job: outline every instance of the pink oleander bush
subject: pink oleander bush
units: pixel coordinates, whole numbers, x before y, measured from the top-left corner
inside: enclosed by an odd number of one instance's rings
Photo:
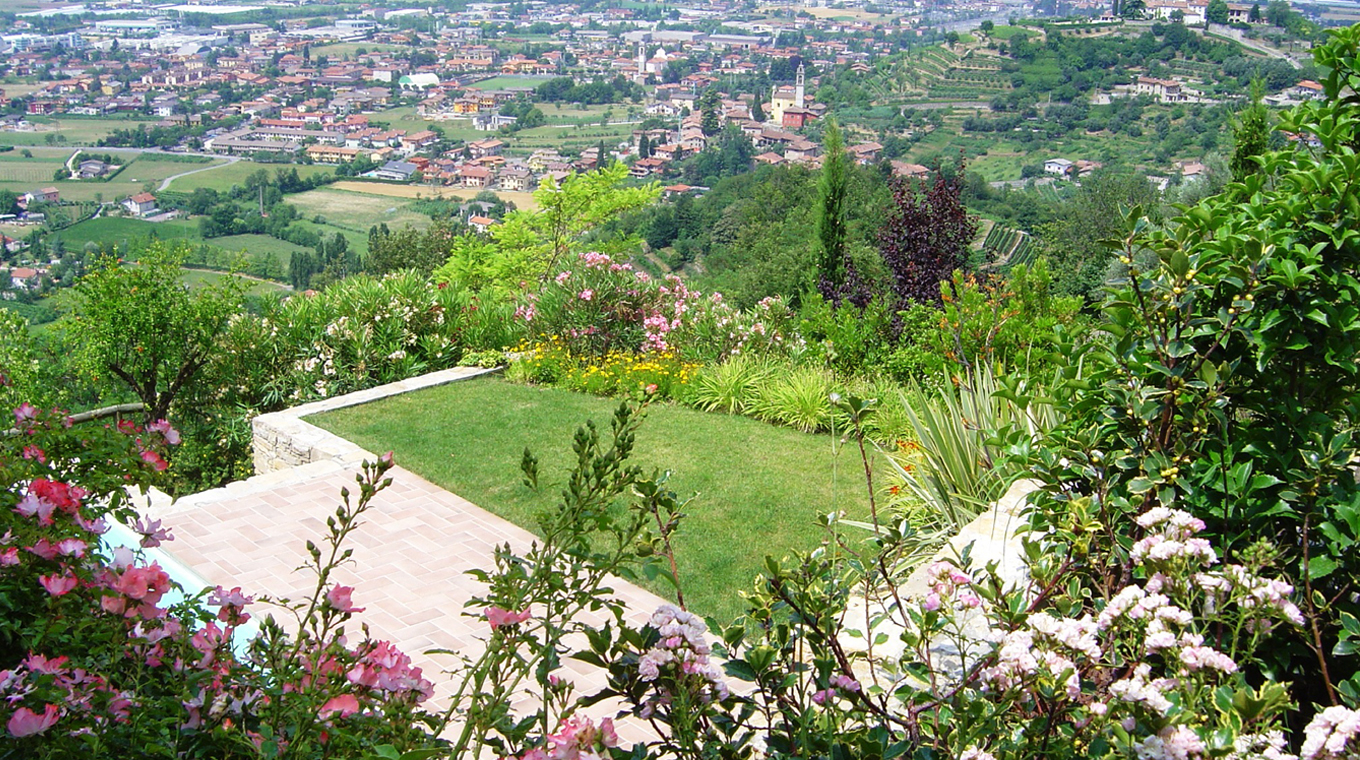
[[[706,295],[690,288],[676,275],[658,280],[601,252],[583,254],[537,290],[521,295],[514,315],[527,326],[529,342],[539,342],[555,337],[568,343],[574,353],[589,356],[603,356],[613,352],[663,353],[676,352],[691,361],[712,361],[747,350],[788,351],[796,341],[791,310],[779,299],[767,299],[746,312],[731,306],[717,293]]]

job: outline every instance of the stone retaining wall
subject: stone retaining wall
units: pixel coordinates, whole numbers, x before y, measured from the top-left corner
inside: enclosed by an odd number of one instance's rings
[[[335,461],[345,464],[354,465],[365,459],[373,460],[376,456],[349,441],[305,421],[304,417],[373,401],[400,394],[437,386],[497,371],[474,367],[458,367],[432,373],[259,416],[252,421],[252,450],[255,473],[263,474],[321,461]]]

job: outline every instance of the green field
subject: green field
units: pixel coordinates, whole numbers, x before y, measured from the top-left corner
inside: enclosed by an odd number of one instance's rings
[[[200,237],[197,220],[179,219],[157,223],[131,218],[110,217],[85,221],[53,234],[50,239],[62,241],[68,250],[82,249],[90,243],[102,250],[118,250],[122,255],[135,258],[134,244],[153,236],[165,241],[182,241],[196,246],[189,262],[207,262],[214,268],[240,265],[248,271],[284,277],[293,254],[304,249],[299,246],[264,235],[249,234],[219,237],[205,240]],[[274,273],[249,268],[253,264],[264,264],[266,257],[273,257],[278,265]],[[236,265],[229,263],[239,257],[217,255],[211,250],[205,253],[197,249],[201,244],[228,254],[245,254]]]
[[[509,89],[516,88],[533,88],[554,78],[550,76],[534,76],[502,75],[472,84],[468,87],[483,90]]]
[[[832,437],[809,435],[736,416],[706,413],[662,404],[649,410],[637,438],[635,461],[646,473],[657,467],[674,470],[669,485],[682,499],[699,494],[687,509],[676,538],[679,566],[687,602],[697,611],[730,620],[741,611],[736,591],[750,587],[766,556],[785,557],[792,549],[813,550],[823,536],[816,517],[842,508],[859,517],[867,513],[862,483],[854,474],[861,465],[845,450],[837,457]],[[553,504],[571,455],[572,433],[591,418],[606,430],[617,401],[559,390],[516,385],[497,378],[479,378],[398,396],[309,418],[313,422],[374,451],[392,450],[399,464],[484,508],[531,530],[536,512]],[[519,465],[526,445],[541,460],[542,495],[523,486]],[[666,586],[656,582],[649,587],[663,596],[673,596]]]
[[[176,192],[191,193],[200,186],[223,192],[228,191],[234,185],[243,185],[247,177],[254,172],[263,169],[272,176],[279,169],[296,169],[301,177],[333,174],[334,168],[325,166],[285,164],[262,164],[247,160],[243,160],[232,164],[186,176],[171,183],[168,189]],[[180,169],[170,174],[188,171],[201,167],[183,164]]]
[[[226,251],[235,252],[243,251],[250,255],[276,255],[281,257],[285,265],[295,252],[309,250],[304,247],[266,235],[258,234],[242,234],[212,238],[206,241],[211,244]]]
[[[0,189],[8,189],[20,194],[53,185],[60,191],[62,200],[92,202],[100,199],[111,202],[141,191],[148,181],[158,187],[162,180],[181,173],[203,168],[211,164],[224,165],[224,160],[212,160],[202,164],[169,160],[154,154],[137,155],[124,153],[116,154],[126,162],[123,169],[106,181],[90,180],[53,180],[54,173],[63,167],[76,148],[31,148],[32,158],[23,156],[19,150],[0,154]],[[101,149],[89,149],[88,154],[99,155]]]

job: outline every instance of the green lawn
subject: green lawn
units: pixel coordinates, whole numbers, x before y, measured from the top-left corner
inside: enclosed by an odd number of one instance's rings
[[[647,471],[660,467],[675,471],[669,485],[683,498],[698,493],[677,535],[678,559],[687,602],[701,613],[729,620],[742,611],[737,591],[751,588],[766,555],[785,556],[793,549],[814,549],[822,535],[816,516],[841,509],[861,518],[867,511],[858,460],[847,450],[835,457],[832,437],[808,435],[741,417],[706,413],[672,405],[652,408],[637,437],[635,462]],[[496,378],[477,378],[315,416],[308,420],[374,451],[392,450],[399,464],[482,507],[528,529],[534,529],[533,513],[555,503],[558,486],[574,458],[570,450],[574,430],[591,418],[606,432],[616,401],[554,389],[521,386]],[[526,445],[539,459],[544,494],[536,494],[523,485],[519,465]],[[667,586],[659,582],[650,588],[662,596],[672,596]]]

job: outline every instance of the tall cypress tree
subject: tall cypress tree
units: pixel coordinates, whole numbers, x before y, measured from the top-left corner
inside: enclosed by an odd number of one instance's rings
[[[829,119],[824,133],[822,169],[818,187],[819,194],[816,215],[816,232],[818,240],[817,285],[825,297],[836,297],[845,285],[847,271],[846,250],[847,225],[846,198],[848,183],[848,169],[842,134],[835,120]]]

